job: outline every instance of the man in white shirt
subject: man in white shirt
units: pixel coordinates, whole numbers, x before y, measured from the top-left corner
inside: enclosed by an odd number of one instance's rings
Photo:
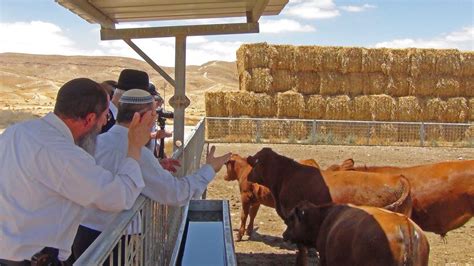
[[[113,173],[97,165],[93,156],[96,137],[107,118],[109,98],[101,85],[89,79],[79,78],[67,82],[59,89],[54,110],[42,118],[16,124],[7,128],[0,138],[0,265],[29,265],[32,257],[47,248],[56,252],[48,257],[53,264],[67,259],[71,253],[71,248],[77,228],[85,213],[85,207],[117,212],[131,207],[145,185],[138,162],[141,155],[141,149],[149,139],[149,130],[156,116],[155,112],[146,112],[140,117],[139,113],[134,114],[127,136],[128,144],[124,149],[118,167]]]
[[[108,115],[106,124],[102,127],[101,132],[102,133],[107,132],[115,123],[115,119],[117,115],[117,111],[116,104],[118,104],[118,100],[120,97],[122,95],[117,93],[115,97],[116,99],[117,97],[117,101],[114,105],[114,100],[115,91],[118,83],[112,80],[108,80],[101,83],[101,84],[109,95],[110,99],[111,99],[109,103],[109,113]]]
[[[176,178],[163,168],[150,150],[144,147],[141,150],[141,157],[139,161],[145,183],[145,187],[142,192],[146,196],[162,204],[177,206],[185,205],[195,195],[201,195],[215,175],[230,158],[230,153],[224,155],[219,157],[214,157],[215,147],[213,146],[207,157],[206,164],[194,173],[188,176],[180,178]],[[145,112],[150,110],[154,111],[156,106],[151,95],[143,90],[134,89],[125,92],[120,100],[118,108],[117,124],[111,128],[108,132],[99,136],[95,156],[98,163],[113,172],[119,169],[121,161],[125,155],[127,143],[127,133],[129,129],[131,119],[131,115],[135,112]],[[81,225],[74,242],[73,249],[74,256],[77,259],[108,225],[115,218],[116,213],[89,209],[87,214]]]

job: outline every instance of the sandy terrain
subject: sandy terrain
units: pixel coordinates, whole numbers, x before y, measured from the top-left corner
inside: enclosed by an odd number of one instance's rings
[[[313,158],[319,162],[323,168],[351,157],[358,163],[376,165],[393,165],[404,166],[442,161],[445,160],[474,159],[474,149],[391,147],[326,146],[280,145],[272,145],[273,149],[277,152],[296,159]],[[274,209],[261,206],[255,221],[257,229],[250,241],[245,235],[243,241],[234,243],[239,265],[293,265],[295,260],[295,252],[296,246],[283,242],[281,234],[286,229],[283,221],[279,218]],[[445,239],[431,233],[427,233],[431,247],[430,260],[430,265],[474,265],[474,218],[466,224],[460,228],[448,233]],[[231,215],[234,237],[240,225],[240,197],[238,185],[236,181],[229,182],[222,179],[225,173],[225,169],[220,171],[218,176],[209,186],[207,197],[211,199],[228,199],[231,207]],[[261,149],[264,145],[250,144],[217,144],[217,152],[222,153],[229,151],[243,155],[252,155]],[[311,261],[315,261],[314,256]]]

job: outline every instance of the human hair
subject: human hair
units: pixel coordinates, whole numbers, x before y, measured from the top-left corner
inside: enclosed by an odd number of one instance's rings
[[[142,114],[148,111],[153,109],[153,103],[142,104],[120,103],[119,103],[117,116],[116,118],[116,122],[121,123],[128,123],[132,121],[135,112]]]
[[[99,83],[87,78],[79,78],[68,81],[59,89],[54,109],[54,114],[74,119],[84,119],[89,113],[94,113],[98,115],[104,112],[108,106],[107,92],[105,90]]]

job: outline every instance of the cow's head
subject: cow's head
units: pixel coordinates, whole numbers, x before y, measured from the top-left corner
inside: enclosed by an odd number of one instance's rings
[[[269,148],[264,148],[258,152],[253,156],[247,157],[247,163],[252,167],[252,171],[248,174],[248,181],[260,184],[269,187],[268,180],[264,180],[267,174],[266,171],[271,165],[271,158],[273,151]]]
[[[295,243],[301,243],[308,246],[313,246],[317,238],[321,223],[321,220],[320,209],[313,204],[308,201],[304,200],[297,204],[291,211],[285,221],[287,228],[283,233],[283,237],[285,241],[289,241]]]
[[[235,169],[235,165],[236,161],[231,158],[230,160],[225,163],[226,169],[226,173],[228,173],[224,176],[224,180],[228,181],[237,180],[237,174]]]

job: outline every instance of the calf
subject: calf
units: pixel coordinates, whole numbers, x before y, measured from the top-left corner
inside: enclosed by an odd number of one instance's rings
[[[316,248],[319,252],[321,265],[428,265],[429,249],[429,244],[422,230],[406,216],[388,211],[379,208],[362,206],[357,207],[353,205],[335,205],[329,204],[321,206],[316,206],[307,201],[302,201],[292,210],[286,220],[287,228],[283,235],[284,239]]]
[[[342,163],[347,167],[330,166],[334,170],[351,170],[367,172],[395,174],[400,174],[406,177],[410,181],[411,187],[411,195],[413,199],[413,209],[411,217],[423,230],[436,233],[444,236],[449,231],[462,226],[474,215],[474,160],[456,161],[445,162],[407,167],[375,166],[370,166],[354,167],[354,162],[351,158]]]

